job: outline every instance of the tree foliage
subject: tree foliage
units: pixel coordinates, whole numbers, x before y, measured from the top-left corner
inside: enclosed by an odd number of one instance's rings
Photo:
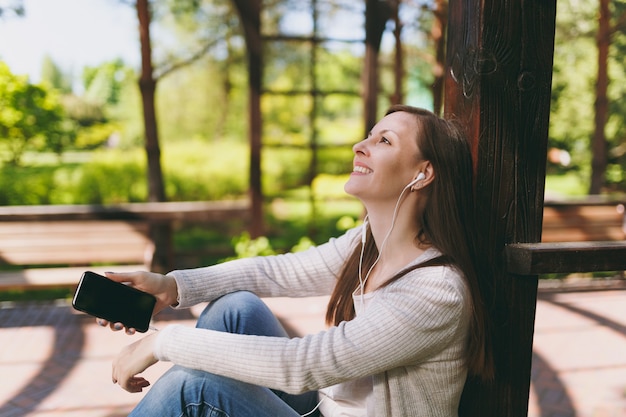
[[[553,171],[571,170],[579,174],[583,183],[588,183],[591,173],[591,140],[594,130],[594,103],[597,99],[594,88],[597,80],[597,56],[596,39],[598,27],[598,0],[564,0],[559,2],[557,17],[549,146],[569,152],[571,156],[571,164],[565,167],[549,161],[548,168]],[[623,59],[626,42],[626,30],[618,24],[625,19],[626,2],[622,0],[611,0],[611,21],[615,29],[612,34],[608,63],[610,84],[607,93],[609,108],[605,129],[609,157],[607,161],[606,182],[608,189],[617,189],[626,190],[626,178],[623,173],[626,169],[624,154],[626,145],[626,74]]]
[[[346,146],[346,162],[350,160],[349,145],[362,136],[361,117],[363,110],[360,95],[363,69],[364,45],[353,40],[364,39],[364,1],[326,0],[317,2],[317,22],[312,17],[312,0],[265,0],[262,11],[263,51],[263,146],[286,146],[301,150],[303,165],[311,158],[310,144],[313,139],[320,155],[319,172],[337,172],[350,168],[335,157],[342,152],[323,147]],[[240,20],[231,0],[150,0],[153,11],[154,75],[159,87],[155,97],[160,141],[165,144],[199,140],[211,142],[245,143],[248,126],[246,48]],[[37,150],[93,149],[113,143],[110,139],[120,138],[118,147],[142,146],[144,131],[136,69],[129,68],[120,60],[112,60],[83,70],[78,83],[48,58],[42,66],[42,86],[21,85],[22,103],[37,108],[17,107],[5,98],[0,113],[1,144],[7,158],[18,162],[25,149]],[[591,172],[590,144],[594,129],[593,113],[597,72],[595,39],[597,30],[598,0],[559,0],[554,65],[550,141],[550,147],[569,152],[572,161],[566,166],[549,162],[549,172],[573,171],[587,182]],[[381,88],[378,108],[385,109],[395,91],[394,48],[390,46],[392,29],[400,24],[403,53],[405,57],[403,87],[407,104],[432,107],[431,87],[436,79],[437,63],[434,38],[438,0],[401,0],[401,23],[389,21],[384,33],[380,59]],[[612,38],[609,59],[609,113],[605,128],[608,151],[606,181],[609,189],[626,189],[626,68],[622,60],[626,53],[626,0],[611,0]],[[15,131],[19,112],[30,113],[22,117],[20,139],[8,139],[9,124]],[[34,126],[49,120],[47,127],[37,133]],[[282,169],[264,162],[263,171]],[[4,97],[10,87],[3,81],[0,88]],[[297,185],[306,180],[293,178],[288,184]],[[25,120],[41,120],[29,127]],[[5,15],[19,9],[4,9]],[[349,90],[357,94],[342,94]]]
[[[43,83],[63,94],[68,94],[72,92],[72,78],[70,74],[66,74],[52,59],[49,55],[45,55],[41,67],[41,79]]]
[[[47,148],[58,149],[62,147],[68,134],[64,129],[64,114],[56,93],[42,85],[34,85],[29,83],[28,77],[13,74],[5,63],[0,61],[0,141],[6,150],[8,162],[14,165],[19,165],[24,152],[30,149],[35,150],[43,150]]]
[[[4,18],[6,16],[14,15],[20,17],[24,15],[24,7],[23,0],[8,0],[4,5],[0,5],[0,18]]]

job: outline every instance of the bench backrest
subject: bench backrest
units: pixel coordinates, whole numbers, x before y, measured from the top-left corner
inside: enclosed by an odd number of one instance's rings
[[[624,205],[620,203],[595,204],[575,203],[570,204],[546,204],[543,211],[542,242],[592,241],[610,241],[626,239],[626,227],[624,209]]]
[[[149,238],[149,224],[145,221],[97,220],[57,220],[53,221],[21,221],[0,223],[0,264],[28,266],[53,265],[89,265],[97,263],[114,264],[149,264],[152,251],[152,244]]]

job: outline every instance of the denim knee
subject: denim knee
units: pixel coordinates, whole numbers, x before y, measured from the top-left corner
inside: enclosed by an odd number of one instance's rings
[[[280,323],[267,306],[259,297],[252,293],[247,291],[239,291],[227,294],[213,301],[207,306],[198,319],[196,327],[232,333],[253,335],[276,336],[288,336]]]

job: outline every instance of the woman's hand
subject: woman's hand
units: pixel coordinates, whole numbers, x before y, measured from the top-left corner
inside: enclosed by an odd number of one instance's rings
[[[112,382],[118,384],[125,390],[132,393],[142,392],[142,390],[150,385],[149,381],[138,375],[157,362],[153,352],[153,346],[158,333],[153,333],[124,348],[113,361],[112,372]]]
[[[153,315],[167,307],[177,303],[178,291],[176,283],[173,277],[151,272],[141,271],[137,272],[121,273],[105,272],[106,277],[114,281],[127,284],[142,291],[149,293],[155,296],[157,300],[156,304],[154,308]],[[106,320],[98,318],[97,323],[102,326],[110,326],[111,330],[118,331],[124,329],[123,323],[110,323]],[[126,333],[130,335],[135,334],[135,329],[127,328]]]

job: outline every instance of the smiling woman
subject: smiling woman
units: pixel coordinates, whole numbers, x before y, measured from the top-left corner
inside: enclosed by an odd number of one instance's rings
[[[6,62],[15,74],[28,74],[31,82],[39,82],[42,63],[45,57],[49,57],[65,71],[79,77],[84,66],[94,66],[116,58],[122,58],[127,65],[138,66],[139,58],[139,46],[135,8],[116,1],[102,0],[83,1],[79,0],[23,0],[25,13],[22,17],[8,16],[0,22],[0,39],[7,40],[0,43],[0,59]]]
[[[167,307],[184,308],[210,301],[194,328],[172,325],[147,336],[122,350],[113,363],[112,380],[129,392],[141,392],[151,384],[142,373],[160,360],[176,364],[149,391],[131,414],[135,417],[159,415],[172,416],[203,414],[249,416],[377,416],[456,417],[467,374],[488,378],[493,374],[488,332],[489,322],[479,288],[484,276],[477,252],[472,181],[472,162],[468,143],[453,124],[428,111],[408,106],[393,106],[365,139],[353,147],[355,169],[344,187],[362,202],[367,212],[366,222],[323,244],[301,252],[239,259],[207,267],[174,271],[166,275],[144,272],[106,274],[112,281],[125,282],[157,297],[156,313]],[[291,338],[259,297],[304,297],[331,295],[326,316],[328,329],[302,338]],[[117,331],[121,325],[99,321]]]

